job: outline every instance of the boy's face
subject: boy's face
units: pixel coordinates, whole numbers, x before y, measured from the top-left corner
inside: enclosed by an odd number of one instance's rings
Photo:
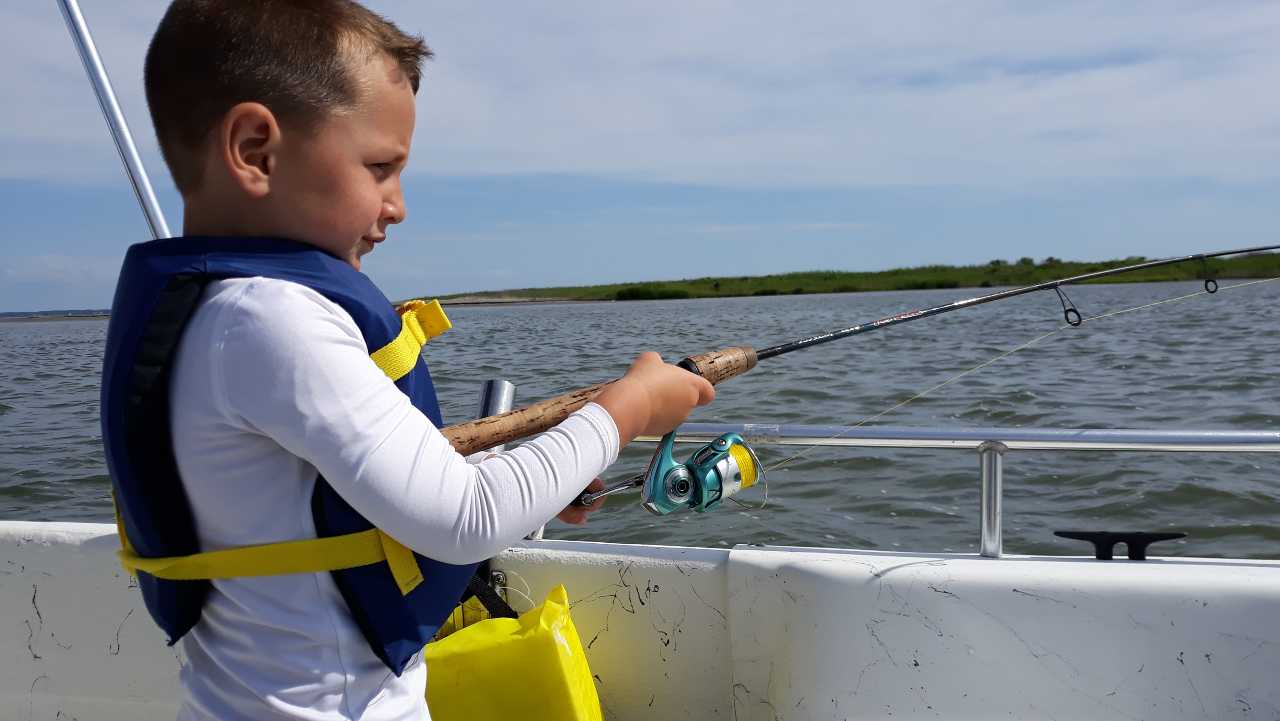
[[[272,203],[278,224],[287,236],[312,243],[360,269],[362,257],[386,237],[387,226],[403,221],[406,215],[400,177],[408,157],[415,121],[414,96],[410,84],[391,58],[381,55],[353,62],[352,77],[360,89],[358,106],[349,112],[323,120],[312,133],[284,132],[278,160],[271,182]]]

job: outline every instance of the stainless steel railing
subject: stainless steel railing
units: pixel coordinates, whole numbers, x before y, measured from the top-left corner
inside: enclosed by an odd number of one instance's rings
[[[1280,432],[1264,431],[1145,430],[1115,429],[933,428],[928,427],[736,424],[686,423],[680,427],[677,442],[706,442],[725,432],[739,432],[749,443],[760,445],[908,448],[959,448],[978,449],[985,441],[1000,442],[1010,450],[1164,451],[1195,452],[1280,452]],[[637,440],[656,441],[652,436]]]
[[[762,445],[848,447],[972,449],[978,451],[980,472],[980,556],[995,558],[1002,556],[1002,488],[1005,456],[1012,450],[1128,451],[1145,452],[1280,452],[1280,432],[1262,431],[1149,430],[1113,429],[1015,429],[1001,428],[947,429],[923,427],[735,424],[686,423],[677,432],[677,442],[704,443],[726,432],[739,432],[750,444]],[[656,442],[657,437],[641,437],[640,441]]]
[[[751,445],[831,447],[966,449],[978,451],[980,473],[980,556],[995,558],[1002,556],[1002,505],[1004,460],[1010,450],[1158,452],[1280,452],[1280,432],[1260,431],[1091,429],[958,428],[954,429],[923,427],[685,423],[678,430],[676,443],[706,443],[726,432],[739,433]],[[641,436],[636,442],[657,443],[659,437]],[[498,408],[490,409],[482,403],[482,416],[491,414]],[[512,397],[515,387],[508,385]]]

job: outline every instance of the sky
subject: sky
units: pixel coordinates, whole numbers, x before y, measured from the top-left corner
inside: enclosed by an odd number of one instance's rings
[[[852,270],[1053,256],[1070,259],[1160,256],[1275,242],[1280,216],[1280,4],[1248,2],[761,2],[567,1],[552,3],[469,3],[409,1],[367,3],[428,42],[437,55],[424,74],[411,162],[405,176],[408,217],[365,261],[365,271],[393,298],[493,289],[827,269]],[[55,2],[5,2],[0,15],[0,311],[107,307],[125,248],[150,238]],[[142,56],[166,3],[138,0],[82,0],[82,6],[172,230],[181,232],[181,206],[151,132],[141,83]]]

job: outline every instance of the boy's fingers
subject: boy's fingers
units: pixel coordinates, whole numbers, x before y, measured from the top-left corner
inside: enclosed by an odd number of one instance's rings
[[[697,388],[698,392],[698,397],[697,406],[706,405],[714,400],[716,393],[714,386],[704,378],[699,376]]]
[[[586,515],[587,509],[583,507],[575,507],[571,506],[563,510],[557,515],[557,519],[565,523],[573,525],[582,525],[586,523]]]
[[[586,506],[570,505],[560,512],[556,517],[562,522],[574,525],[585,525],[588,520],[588,514],[597,510],[605,504],[604,497],[595,499],[591,504]],[[605,486],[604,482],[598,478],[593,480],[584,488],[582,492],[593,492],[603,490]]]

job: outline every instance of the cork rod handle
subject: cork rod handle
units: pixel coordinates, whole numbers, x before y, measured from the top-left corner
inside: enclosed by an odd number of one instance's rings
[[[614,380],[577,390],[501,414],[446,427],[441,431],[458,452],[465,455],[523,438],[548,430],[593,399]],[[747,347],[732,347],[686,358],[679,363],[681,367],[701,375],[714,385],[752,369],[756,363],[756,351]]]

